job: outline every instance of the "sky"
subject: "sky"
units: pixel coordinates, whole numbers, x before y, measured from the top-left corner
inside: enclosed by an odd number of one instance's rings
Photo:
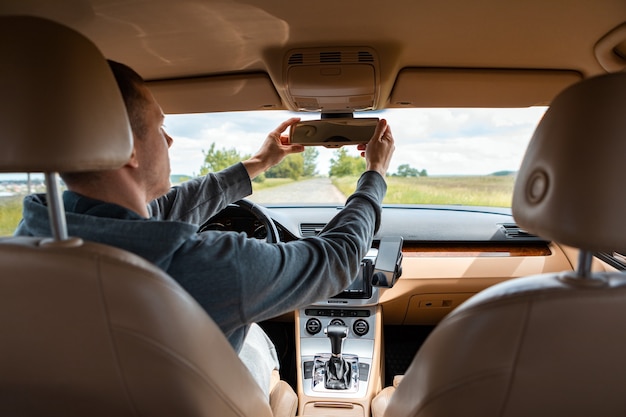
[[[514,109],[403,109],[364,113],[363,117],[376,117],[388,119],[396,144],[389,172],[394,173],[399,165],[406,164],[419,170],[426,169],[429,175],[486,175],[499,171],[516,171],[519,167],[524,151],[546,107]],[[237,148],[242,155],[255,153],[270,131],[283,121],[296,114],[287,111],[257,111],[259,112],[182,115],[167,115],[165,119],[165,129],[175,141],[170,151],[172,174],[192,176],[199,173],[204,157],[204,153],[214,142],[217,149]],[[319,148],[318,173],[327,175],[334,149]],[[14,178],[26,178],[23,174],[0,174],[0,180]],[[318,114],[297,114],[304,119],[320,118]],[[350,154],[357,155],[356,146],[348,146]]]
[[[536,126],[545,111],[545,107],[515,109],[402,109],[363,114],[367,117],[387,118],[397,146],[389,170],[392,174],[400,164],[407,164],[419,170],[426,169],[429,175],[486,175],[494,172],[506,170],[514,171],[518,169],[525,150]],[[203,162],[203,154],[214,142],[217,149],[229,149],[235,147],[243,154],[252,154],[257,150],[269,132],[295,113],[259,111],[246,113],[223,113],[200,115],[167,115],[165,121],[165,129],[175,140],[170,152],[173,174],[192,175],[199,172]],[[334,149],[319,148],[318,167],[319,174],[327,174]],[[320,118],[317,114],[308,115],[297,114],[304,119]],[[358,155],[355,146],[348,146],[350,154]]]

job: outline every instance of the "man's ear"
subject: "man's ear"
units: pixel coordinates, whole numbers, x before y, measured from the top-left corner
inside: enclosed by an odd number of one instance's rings
[[[133,149],[130,158],[126,164],[123,166],[134,168],[138,168],[139,166],[139,162],[137,158],[137,154],[136,149],[133,145]]]

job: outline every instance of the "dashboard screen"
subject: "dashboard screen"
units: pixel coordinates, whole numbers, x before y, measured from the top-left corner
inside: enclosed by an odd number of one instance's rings
[[[345,299],[369,299],[372,295],[372,286],[371,282],[373,269],[373,264],[371,259],[365,259],[361,262],[361,266],[356,280],[346,289],[340,293],[330,298],[338,299],[336,298]]]

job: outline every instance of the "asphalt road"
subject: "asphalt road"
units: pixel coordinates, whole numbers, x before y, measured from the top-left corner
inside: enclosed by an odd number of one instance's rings
[[[329,178],[316,178],[312,179],[299,181],[282,186],[259,190],[247,198],[256,203],[262,204],[283,203],[308,203],[337,204],[341,205],[345,203],[346,198],[331,182]]]

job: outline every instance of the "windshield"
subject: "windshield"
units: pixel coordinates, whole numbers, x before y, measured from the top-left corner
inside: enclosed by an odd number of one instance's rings
[[[396,142],[396,148],[387,177],[388,190],[383,204],[423,204],[510,207],[514,180],[525,150],[535,127],[545,111],[545,106],[516,109],[403,109],[364,113],[362,117],[377,117],[388,119]],[[259,147],[269,132],[289,117],[298,116],[304,120],[320,118],[318,114],[294,113],[283,111],[258,111],[206,114],[166,115],[165,129],[175,139],[170,151],[173,184],[226,167],[253,154]],[[355,188],[356,182],[366,163],[354,145],[337,149],[309,146],[304,153],[290,156],[285,161],[254,180],[252,201],[269,206],[286,205],[342,205]],[[0,236],[12,234],[21,217],[21,200],[28,192],[45,192],[42,174],[0,174]]]
[[[443,204],[510,207],[514,179],[533,131],[545,111],[544,106],[518,109],[400,109],[364,113],[362,117],[376,117],[388,119],[396,142],[396,148],[388,174],[388,190],[384,204]],[[183,115],[167,115],[166,130],[175,140],[170,152],[173,183],[223,168],[254,153],[270,131],[287,118],[297,116],[304,120],[320,118],[318,114],[293,113],[284,110]],[[342,204],[354,189],[359,176],[366,164],[354,145],[340,148],[308,147],[303,154],[293,155],[254,181],[251,200],[266,205]]]

